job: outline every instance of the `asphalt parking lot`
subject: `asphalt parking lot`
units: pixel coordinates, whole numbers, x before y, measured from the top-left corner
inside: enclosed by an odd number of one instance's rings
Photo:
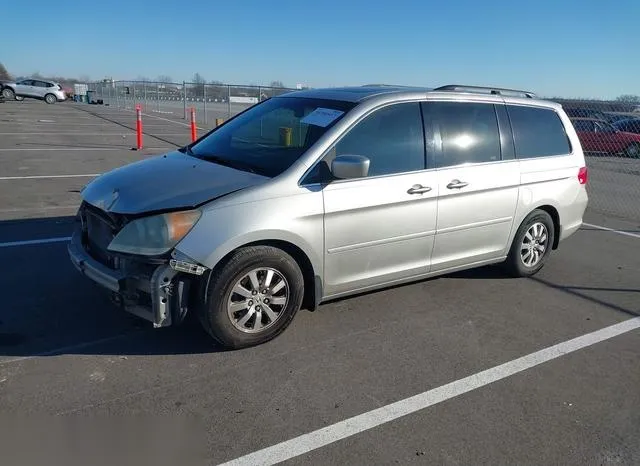
[[[316,312],[301,311],[287,331],[269,344],[240,351],[220,351],[196,325],[157,330],[112,308],[97,289],[77,273],[68,260],[65,243],[70,234],[81,187],[99,173],[176,147],[189,141],[189,126],[179,118],[144,116],[145,149],[135,152],[134,113],[109,107],[67,103],[49,106],[38,101],[0,103],[0,254],[4,294],[0,308],[0,411],[8,416],[37,415],[111,417],[161,416],[167,424],[186,415],[196,421],[200,441],[209,465],[237,459],[236,464],[430,464],[566,464],[577,465],[640,464],[640,220],[588,211],[585,226],[563,245],[534,279],[508,279],[496,268],[479,269],[325,304]]]

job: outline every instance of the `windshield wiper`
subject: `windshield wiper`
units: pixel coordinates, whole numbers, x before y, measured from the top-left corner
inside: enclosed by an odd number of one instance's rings
[[[189,146],[185,146],[177,150],[188,155],[196,158],[243,171],[266,176],[268,175],[263,170],[256,166],[245,162],[227,159],[213,154],[195,154]]]
[[[204,160],[212,162],[221,165],[240,170],[249,172],[251,173],[264,175],[264,171],[260,169],[260,168],[248,163],[240,161],[227,159],[219,156],[207,154],[205,155],[197,154],[195,156]]]
[[[177,149],[178,151],[186,154],[191,156],[195,156],[195,155],[189,146],[185,146]]]

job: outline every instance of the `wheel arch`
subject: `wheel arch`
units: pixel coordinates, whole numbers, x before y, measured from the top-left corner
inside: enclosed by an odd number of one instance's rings
[[[548,204],[543,204],[538,206],[531,210],[528,215],[535,210],[540,210],[544,211],[549,214],[552,219],[554,228],[554,242],[552,246],[552,250],[556,250],[558,247],[560,239],[560,218],[559,213],[557,208],[552,205]]]
[[[232,254],[240,249],[255,246],[271,246],[286,252],[296,261],[302,272],[304,281],[304,290],[303,307],[309,310],[315,310],[321,301],[323,285],[322,280],[322,263],[313,253],[311,247],[302,241],[296,241],[297,237],[286,231],[282,235],[272,232],[256,239],[253,234],[243,238],[234,238],[219,247],[209,255],[207,259],[201,263],[209,267],[211,271],[223,266]],[[207,287],[211,272],[206,277]]]

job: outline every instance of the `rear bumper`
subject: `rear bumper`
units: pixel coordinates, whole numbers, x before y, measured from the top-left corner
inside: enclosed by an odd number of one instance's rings
[[[578,192],[575,199],[572,204],[561,213],[561,217],[564,221],[561,228],[559,241],[563,241],[571,236],[581,228],[583,223],[583,218],[587,208],[589,199],[586,189],[587,188],[581,187]]]
[[[71,262],[80,273],[107,291],[111,292],[112,301],[119,307],[128,312],[153,323],[154,327],[166,327],[183,320],[187,310],[187,299],[189,295],[190,280],[166,264],[146,267],[149,273],[128,273],[120,269],[113,269],[106,266],[92,257],[85,248],[82,242],[82,233],[77,230],[73,235],[68,247],[68,252]]]

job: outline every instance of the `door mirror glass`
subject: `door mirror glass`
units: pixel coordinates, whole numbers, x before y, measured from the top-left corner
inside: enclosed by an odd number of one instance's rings
[[[331,162],[331,171],[334,176],[339,179],[350,179],[367,177],[369,172],[370,160],[366,157],[359,155],[339,155]]]

